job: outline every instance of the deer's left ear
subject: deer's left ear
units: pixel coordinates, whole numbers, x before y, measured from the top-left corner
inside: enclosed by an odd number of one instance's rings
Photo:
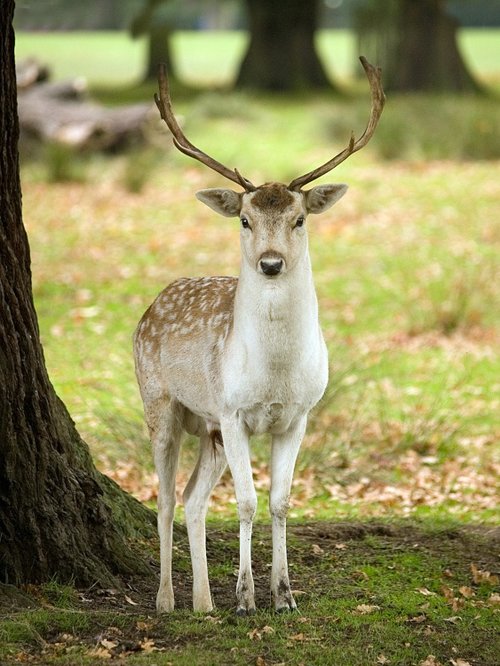
[[[308,213],[317,214],[322,212],[328,209],[344,195],[348,188],[348,186],[344,184],[326,184],[324,185],[319,185],[311,189],[304,192],[306,209]]]

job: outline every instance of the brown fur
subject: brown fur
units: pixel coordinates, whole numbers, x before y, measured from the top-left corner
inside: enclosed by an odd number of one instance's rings
[[[262,209],[274,209],[283,210],[294,202],[294,199],[287,187],[283,184],[279,183],[269,183],[258,188],[251,200],[252,205]]]

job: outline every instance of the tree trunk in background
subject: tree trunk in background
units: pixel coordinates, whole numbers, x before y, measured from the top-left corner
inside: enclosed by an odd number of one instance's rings
[[[447,14],[444,0],[386,0],[383,4],[378,0],[373,0],[356,11],[355,18],[359,41],[358,51],[383,68],[384,86],[386,90],[404,92],[420,91],[439,92],[474,92],[479,90],[479,86],[469,72],[461,56],[457,41],[457,31],[458,25],[454,18]]]
[[[169,80],[174,81],[176,77],[170,46],[170,30],[168,26],[162,25],[151,25],[147,34],[148,48],[145,72],[143,77],[144,81],[157,80],[158,76],[158,67],[160,63],[164,63],[167,67]]]
[[[398,34],[399,32],[399,42],[396,56],[393,61],[393,70],[389,73],[388,84],[389,89],[401,91],[473,91],[479,88],[468,71],[459,51],[457,41],[457,31],[458,25],[454,18],[447,14],[443,0],[400,0]]]
[[[170,48],[170,35],[171,31],[168,18],[160,14],[170,0],[145,0],[140,12],[134,18],[130,26],[130,33],[133,39],[146,35],[147,43],[146,65],[143,77],[143,81],[157,80],[159,63],[164,63],[167,67],[170,81],[177,80]]]
[[[307,88],[324,88],[331,86],[315,50],[314,39],[318,16],[318,0],[246,0],[250,34],[250,43],[237,78],[236,86],[273,91],[296,90]]]
[[[81,440],[67,411],[56,395],[47,375],[32,294],[29,246],[22,218],[17,142],[19,133],[16,104],[16,87],[14,57],[14,34],[11,26],[14,7],[14,0],[3,0],[0,4],[0,582],[14,584],[45,581],[55,577],[63,581],[113,583],[115,574],[145,571],[149,568],[131,549],[127,541],[129,537],[154,534],[154,514],[118,488],[114,483],[95,469],[86,444]]]

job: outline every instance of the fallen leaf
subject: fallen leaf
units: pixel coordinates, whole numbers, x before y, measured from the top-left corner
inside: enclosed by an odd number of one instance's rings
[[[417,591],[421,594],[425,596],[436,596],[436,593],[431,591],[424,587],[422,588],[418,588]]]
[[[438,661],[434,655],[428,655],[426,659],[420,662],[419,666],[442,666],[442,664]]]
[[[354,612],[362,615],[371,613],[377,611],[375,610],[380,610],[380,606],[377,605],[361,604],[356,607],[356,608]]]
[[[124,595],[126,601],[130,604],[134,606],[135,606],[139,605],[131,599],[128,595]]]
[[[300,642],[306,640],[304,633],[299,633],[289,637],[290,640]]]
[[[100,645],[101,645],[108,650],[111,650],[118,646],[118,642],[116,641],[112,641],[105,639],[104,639],[100,641]]]
[[[312,550],[313,554],[317,555],[321,555],[324,554],[324,549],[322,548],[317,544],[313,544],[312,546]]]
[[[465,586],[463,586],[459,588],[459,592],[463,595],[462,596],[468,599],[474,596],[475,594],[471,587]]]
[[[249,632],[247,632],[247,635],[250,640],[262,640],[262,636],[259,630],[260,629],[255,628]]]
[[[426,616],[422,614],[417,616],[412,617],[408,620],[410,623],[414,623],[419,624],[425,622],[427,618],[426,617]]]
[[[471,563],[470,567],[473,578],[474,584],[480,584],[485,583],[491,585],[497,585],[500,580],[498,576],[492,574],[488,571],[478,569],[474,563]]]
[[[454,597],[454,593],[453,589],[443,585],[441,588],[444,597],[448,600],[453,599]]]
[[[378,664],[386,664],[390,663],[390,660],[383,654],[379,654],[376,660],[377,665]]]
[[[449,622],[453,624],[457,624],[463,619],[459,616],[452,616],[448,618],[444,618],[444,621]]]
[[[139,648],[140,646],[141,650],[147,653],[150,653],[154,651],[158,651],[158,649],[155,645],[154,641],[151,639],[145,638],[144,640],[139,643]]]
[[[498,593],[492,593],[489,598],[489,600],[488,600],[490,604],[500,604],[500,594]]]
[[[103,647],[97,647],[89,652],[90,655],[99,659],[111,659],[112,655],[109,650]]]
[[[337,543],[339,544],[334,544],[334,548],[338,550],[346,550],[348,546],[344,543]]]
[[[454,666],[472,666],[469,661],[464,660],[464,659],[459,658],[455,660],[454,659],[450,659],[451,664]]]
[[[147,622],[145,621],[137,621],[136,624],[136,629],[140,631],[148,631],[157,624],[154,620],[151,620]]]

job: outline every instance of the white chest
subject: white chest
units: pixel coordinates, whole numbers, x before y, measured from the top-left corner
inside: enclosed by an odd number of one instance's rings
[[[224,412],[229,413],[239,412],[251,433],[279,433],[288,429],[293,420],[307,413],[322,396],[328,380],[328,363],[326,347],[318,323],[315,294],[312,306],[298,298],[291,302],[281,294],[269,292],[262,297],[256,308],[246,310],[235,322],[235,329],[228,343],[224,357],[223,384]]]

